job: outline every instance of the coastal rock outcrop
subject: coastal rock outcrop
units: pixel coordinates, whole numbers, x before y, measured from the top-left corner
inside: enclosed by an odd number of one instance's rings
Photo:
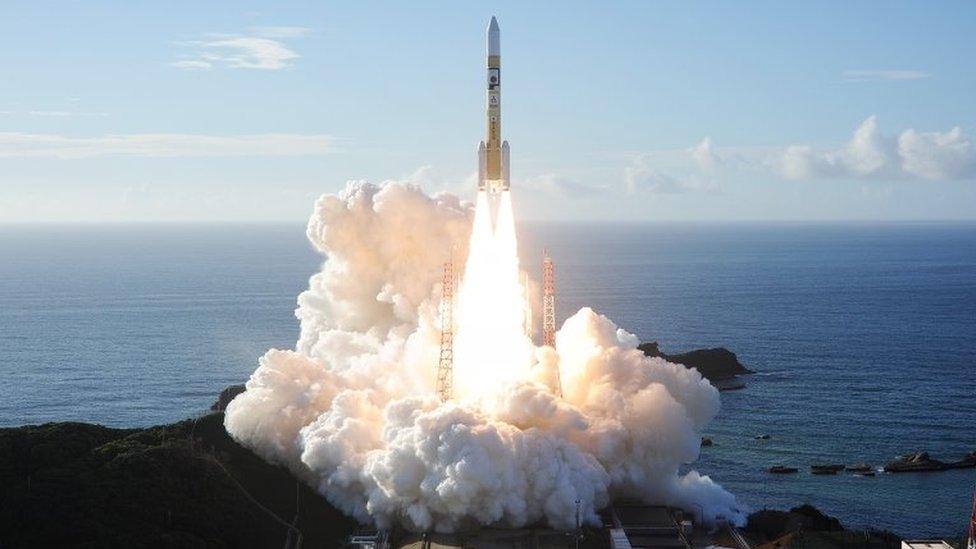
[[[853,531],[845,529],[839,520],[826,514],[809,504],[805,504],[786,511],[765,509],[751,514],[743,533],[754,546],[767,548],[788,547],[860,547],[870,549],[896,549],[900,547],[901,538],[891,532],[881,531]]]
[[[216,411],[224,411],[229,403],[237,396],[242,393],[245,392],[246,388],[245,384],[234,384],[236,385],[231,385],[222,390],[217,399],[211,406],[209,410]]]
[[[962,459],[952,462],[944,462],[931,457],[927,452],[921,451],[902,456],[895,460],[885,465],[884,470],[891,473],[910,472],[919,472],[942,471],[950,469],[971,468],[976,466],[976,451],[969,452]]]
[[[661,351],[657,342],[641,343],[638,348],[644,352],[647,356],[663,358],[669,362],[681,364],[689,368],[695,368],[718,389],[725,390],[743,388],[744,384],[736,376],[754,373],[739,362],[735,354],[727,349],[721,348],[700,349],[678,354],[666,354]]]

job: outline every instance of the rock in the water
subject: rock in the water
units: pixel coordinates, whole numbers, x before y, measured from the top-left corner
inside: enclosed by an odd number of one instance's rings
[[[799,472],[797,467],[791,467],[780,465],[769,467],[768,472],[775,474],[790,474]]]
[[[834,475],[841,471],[843,471],[845,467],[843,464],[815,464],[811,466],[811,473],[815,475]]]
[[[953,462],[945,462],[932,458],[927,452],[922,451],[902,456],[898,459],[885,465],[884,470],[888,472],[896,473],[901,472],[917,472],[940,471],[951,469],[968,468],[976,467],[976,451],[969,453],[960,460]]]
[[[669,355],[661,352],[657,342],[642,343],[638,348],[644,352],[646,356],[660,357],[670,362],[682,364],[689,368],[696,368],[708,381],[730,380],[741,374],[749,374],[753,372],[742,365],[738,360],[735,354],[724,348],[701,349],[684,353]]]

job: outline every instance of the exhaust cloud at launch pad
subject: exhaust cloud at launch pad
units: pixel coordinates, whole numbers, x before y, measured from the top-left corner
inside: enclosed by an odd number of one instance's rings
[[[297,301],[301,332],[294,350],[268,350],[247,384],[247,390],[228,405],[224,424],[231,436],[269,461],[286,466],[345,513],[383,528],[397,524],[416,531],[454,531],[473,524],[517,526],[543,521],[555,528],[573,528],[578,510],[583,523],[598,524],[597,512],[617,495],[694,510],[708,523],[722,517],[739,523],[745,514],[731,494],[695,470],[680,475],[679,468],[698,459],[701,429],[719,412],[719,393],[696,371],[642,354],[636,337],[587,307],[569,316],[553,337],[537,346],[526,332],[526,318],[541,318],[522,281],[539,275],[519,268],[508,144],[501,140],[500,28],[492,17],[487,40],[487,139],[479,145],[479,182],[474,205],[449,194],[428,195],[416,186],[390,180],[379,186],[359,181],[349,182],[343,192],[320,197],[308,225],[308,239],[327,258]],[[438,397],[436,373],[442,346],[443,265],[463,265],[452,316],[453,386],[448,399]]]

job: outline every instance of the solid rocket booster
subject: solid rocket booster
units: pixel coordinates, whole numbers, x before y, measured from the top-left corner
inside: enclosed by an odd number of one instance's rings
[[[494,15],[490,21],[487,31],[487,139],[479,144],[479,191],[487,191],[492,193],[510,190],[509,149],[508,141],[501,141],[501,89],[500,66],[500,35],[497,21]]]

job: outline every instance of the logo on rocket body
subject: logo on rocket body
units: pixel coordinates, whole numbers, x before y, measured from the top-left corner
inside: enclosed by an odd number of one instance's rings
[[[479,144],[479,190],[494,193],[510,190],[509,147],[507,141],[501,141],[501,84],[500,61],[500,35],[497,20],[492,17],[487,30],[487,87],[486,91],[487,131],[487,139]]]

